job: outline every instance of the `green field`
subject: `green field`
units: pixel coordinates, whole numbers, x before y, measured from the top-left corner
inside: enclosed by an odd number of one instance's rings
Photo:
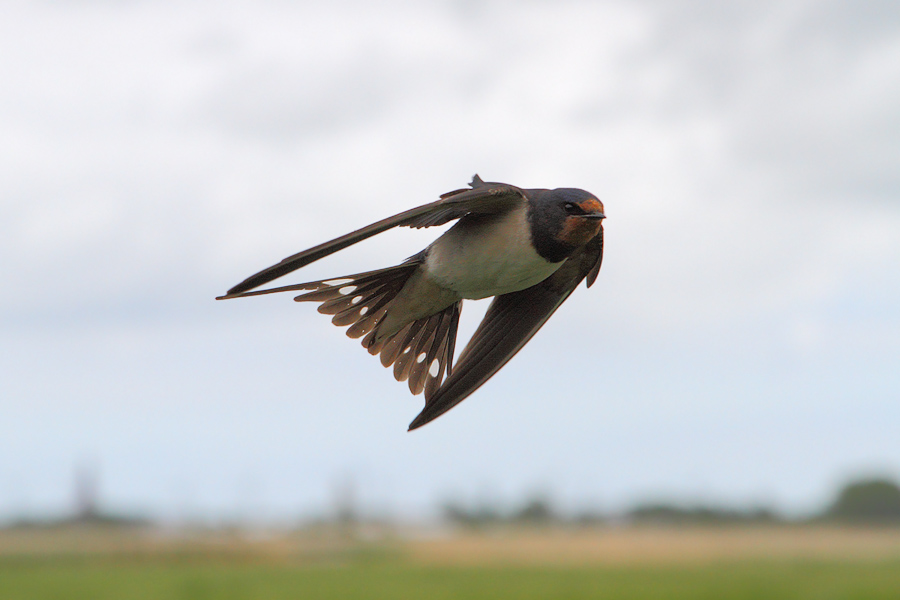
[[[184,533],[108,528],[75,528],[0,530],[0,600],[181,600],[380,599],[580,599],[810,599],[900,599],[900,530],[826,527],[503,529],[475,532],[424,532],[403,536],[385,531],[378,539],[349,536],[342,530],[284,532],[258,536],[226,531]]]
[[[519,598],[599,599],[687,598],[730,599],[900,599],[900,561],[825,562],[734,562],[696,566],[549,567],[512,567],[416,566],[395,562],[334,566],[302,566],[190,562],[186,564],[153,560],[123,563],[87,560],[7,561],[0,565],[0,597],[4,600],[176,600],[266,600],[308,598],[315,599],[385,599],[424,598],[435,600],[455,598],[478,599]]]

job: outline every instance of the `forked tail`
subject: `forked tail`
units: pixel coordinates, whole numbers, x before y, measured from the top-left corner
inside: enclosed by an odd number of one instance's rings
[[[382,366],[392,366],[396,381],[407,381],[412,394],[425,393],[426,404],[440,386],[445,374],[450,376],[462,301],[457,301],[439,313],[412,322],[393,334],[379,339],[378,328],[393,301],[420,264],[416,261],[404,263],[398,266],[347,276],[262,290],[229,294],[218,299],[227,299],[290,291],[307,291],[293,299],[299,302],[319,302],[318,312],[332,316],[332,322],[339,326],[348,326],[346,333],[351,338],[363,337],[362,344],[372,355],[380,355]]]

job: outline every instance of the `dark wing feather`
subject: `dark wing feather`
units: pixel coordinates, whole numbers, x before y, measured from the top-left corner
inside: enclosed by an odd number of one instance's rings
[[[227,294],[216,299],[227,299],[235,297],[345,248],[378,234],[398,226],[420,228],[441,225],[470,213],[488,214],[501,212],[511,209],[526,199],[524,191],[514,186],[498,183],[485,183],[476,175],[471,184],[472,189],[460,189],[442,195],[440,200],[408,210],[286,258],[280,262],[249,277],[229,290]]]
[[[428,400],[424,409],[410,425],[409,430],[418,428],[448,411],[477,389],[499,370],[525,345],[575,289],[579,283],[598,269],[602,258],[602,229],[600,234],[570,258],[549,278],[527,289],[499,296],[493,300],[483,320],[460,356],[452,373],[443,384]]]
[[[601,225],[601,228],[597,236],[590,242],[595,245],[591,255],[596,255],[595,261],[593,265],[589,270],[586,277],[586,285],[589,289],[593,285],[597,278],[601,267],[603,255],[604,231]]]

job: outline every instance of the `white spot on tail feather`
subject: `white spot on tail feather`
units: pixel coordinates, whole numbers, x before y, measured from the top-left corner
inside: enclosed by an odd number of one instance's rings
[[[416,358],[416,362],[418,363],[422,363],[425,359],[427,355],[427,354],[423,352]]]
[[[355,297],[351,300],[351,304],[354,305],[359,303],[363,298],[364,297],[360,295]]]
[[[351,283],[355,280],[347,278],[337,279],[325,281],[322,282],[324,285],[335,286],[343,285],[349,283]]]
[[[368,307],[364,306],[359,311],[360,316],[364,316],[368,311],[369,310]]]
[[[434,359],[431,364],[429,368],[429,374],[433,377],[437,377],[440,370],[440,363],[438,359]]]
[[[348,295],[353,292],[357,289],[357,286],[346,286],[339,289],[338,292],[343,295]]]

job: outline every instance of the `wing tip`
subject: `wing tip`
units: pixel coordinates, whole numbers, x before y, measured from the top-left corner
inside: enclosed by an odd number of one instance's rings
[[[258,273],[247,278],[243,281],[232,287],[227,291],[225,296],[236,297],[237,295],[259,286],[267,282],[263,281],[258,281],[260,273]],[[269,269],[264,270],[268,271]]]
[[[425,425],[433,420],[438,415],[431,417],[426,417],[424,409],[409,425],[407,431],[411,432]]]
[[[451,396],[438,399],[434,396],[409,425],[408,431],[412,431],[421,427],[442,416],[456,406],[465,399],[481,385],[479,385],[463,394],[454,394],[454,392],[450,392]],[[438,389],[438,393],[446,389],[445,385]]]

